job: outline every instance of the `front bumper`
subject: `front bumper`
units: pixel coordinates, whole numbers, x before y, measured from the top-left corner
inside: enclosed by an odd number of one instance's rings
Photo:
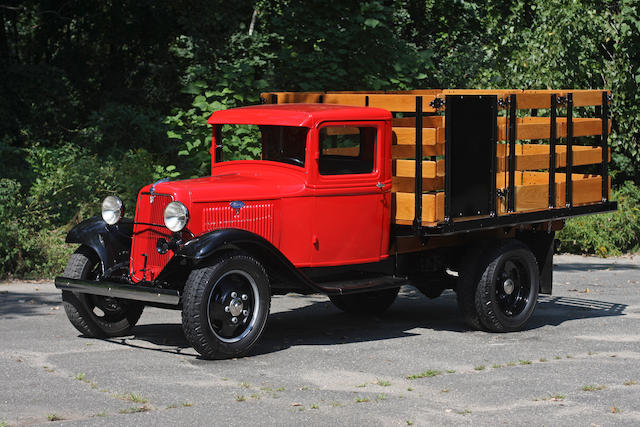
[[[106,282],[92,281],[62,277],[56,277],[54,281],[56,288],[67,291],[125,299],[177,306],[180,302],[180,293],[176,290],[156,288],[139,285],[133,285],[110,282]]]

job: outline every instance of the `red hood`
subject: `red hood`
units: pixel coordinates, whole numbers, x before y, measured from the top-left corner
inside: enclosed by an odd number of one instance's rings
[[[242,200],[242,201],[275,199],[294,196],[303,192],[305,188],[305,176],[304,171],[296,167],[265,162],[242,162],[238,161],[214,167],[213,176],[193,179],[156,183],[154,192],[160,194],[170,194],[190,208],[191,203]],[[151,184],[144,187],[141,191],[146,192],[150,190]]]

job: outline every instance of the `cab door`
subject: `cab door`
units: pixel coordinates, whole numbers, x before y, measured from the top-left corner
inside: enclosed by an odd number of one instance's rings
[[[383,160],[384,122],[328,122],[320,125],[317,130],[317,151],[314,146],[315,157],[314,178],[315,186],[314,209],[312,215],[312,266],[325,266],[375,262],[387,256],[388,247],[383,248],[383,240],[388,244],[388,239],[383,239],[384,233],[389,234],[388,215],[384,216],[390,202],[391,182],[383,182]]]

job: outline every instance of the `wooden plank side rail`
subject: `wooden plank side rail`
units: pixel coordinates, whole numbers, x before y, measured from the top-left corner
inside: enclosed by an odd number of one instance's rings
[[[508,188],[510,175],[512,184],[509,198],[512,204],[509,213],[506,208],[506,197],[496,197],[498,216],[573,206],[596,204],[608,200],[611,183],[608,173],[608,162],[611,158],[607,137],[611,130],[612,120],[607,116],[611,92],[600,90],[437,89],[406,91],[267,92],[260,95],[264,103],[320,103],[382,108],[392,112],[392,219],[396,224],[414,225],[414,218],[425,226],[448,225],[445,221],[445,146],[445,117],[441,113],[446,106],[436,108],[431,103],[437,98],[443,101],[447,95],[495,95],[499,101],[499,108],[509,111],[500,113],[497,120],[496,171],[496,190]],[[600,175],[573,174],[572,168],[585,165],[600,165]],[[358,147],[329,149],[329,153],[358,155]],[[582,145],[578,137],[595,137],[593,145]],[[531,110],[531,116],[523,116],[516,110]],[[416,182],[416,170],[421,172],[420,182]],[[423,160],[416,162],[416,153],[420,153]],[[546,116],[538,116],[538,110],[544,110]],[[576,110],[576,107],[596,107],[592,108]],[[575,117],[577,112],[588,117]],[[514,150],[511,157],[509,146]],[[570,176],[570,186],[566,181]]]
[[[548,169],[549,165],[550,146],[545,144],[518,144],[516,147],[516,165],[515,169],[519,171],[530,170]],[[572,152],[573,158],[573,165],[578,165],[599,164],[602,160],[602,148],[594,146],[573,146]],[[497,144],[497,164],[499,172],[506,170],[507,166],[505,158],[508,158],[508,145],[504,144]],[[566,166],[566,145],[556,145],[556,159],[555,164],[557,168]],[[611,154],[609,149],[609,161]]]

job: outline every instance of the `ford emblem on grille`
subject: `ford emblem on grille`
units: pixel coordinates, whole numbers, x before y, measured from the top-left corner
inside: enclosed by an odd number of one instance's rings
[[[229,206],[235,210],[235,215],[239,215],[240,210],[245,206],[245,203],[241,201],[232,201]]]

